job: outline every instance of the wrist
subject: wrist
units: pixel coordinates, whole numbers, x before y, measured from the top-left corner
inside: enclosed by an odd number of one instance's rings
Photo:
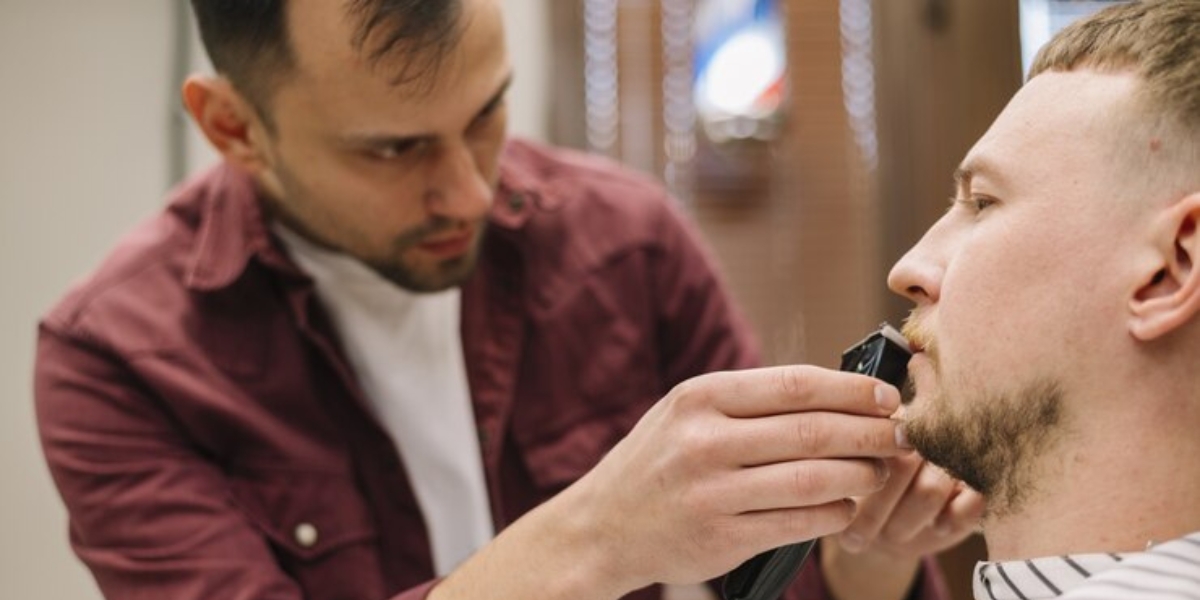
[[[607,521],[604,516],[610,512],[593,502],[585,478],[550,500],[528,516],[534,517],[532,525],[546,532],[551,541],[547,548],[569,576],[563,584],[571,589],[564,589],[564,598],[619,598],[632,591],[652,584],[649,575],[641,576],[636,560],[630,561],[631,551],[626,544],[635,542],[623,538],[619,524]]]
[[[531,511],[513,523],[432,590],[428,600],[463,600],[485,597],[497,600],[525,600],[529,598],[552,600],[571,600],[582,598],[601,600],[619,598],[628,592],[643,586],[622,562],[618,546],[605,531],[614,529],[595,520],[588,506],[586,493],[571,488]]]
[[[897,556],[881,550],[869,550],[857,553],[851,553],[842,548],[833,536],[821,539],[820,553],[820,564],[830,596],[836,600],[860,600],[866,598],[885,600],[902,600],[908,597],[917,579],[921,564],[921,558],[916,556]]]

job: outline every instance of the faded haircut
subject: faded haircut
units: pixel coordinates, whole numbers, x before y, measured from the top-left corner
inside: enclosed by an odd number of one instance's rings
[[[1038,53],[1030,72],[1030,79],[1045,71],[1066,71],[1086,69],[1102,72],[1131,72],[1140,79],[1139,97],[1140,108],[1153,120],[1157,130],[1171,133],[1169,137],[1180,144],[1184,161],[1193,163],[1200,158],[1200,0],[1141,0],[1108,7],[1063,29]],[[1200,172],[1196,165],[1192,164],[1192,172]]]
[[[215,68],[223,75],[267,117],[266,105],[277,86],[293,73],[296,63],[287,18],[288,0],[191,0],[205,48]],[[349,16],[357,20],[358,25],[351,43],[375,66],[390,68],[390,80],[396,85],[434,77],[444,57],[457,43],[461,33],[460,17],[462,12],[462,0],[340,0]]]

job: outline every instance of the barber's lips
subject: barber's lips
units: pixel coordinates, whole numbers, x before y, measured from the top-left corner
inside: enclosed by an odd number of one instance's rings
[[[456,232],[452,235],[441,235],[418,244],[419,249],[439,259],[450,259],[459,257],[469,252],[474,237],[472,228],[461,232]]]

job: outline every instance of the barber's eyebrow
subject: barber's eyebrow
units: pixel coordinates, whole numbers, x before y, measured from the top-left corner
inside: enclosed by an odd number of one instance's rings
[[[337,137],[341,143],[349,146],[378,148],[413,145],[436,140],[437,136],[432,134],[397,135],[374,133],[350,133]],[[474,115],[473,121],[495,110],[503,101],[513,81],[513,75],[509,74],[501,84],[497,90]]]
[[[504,99],[512,84],[514,76],[510,73],[505,79],[495,93],[481,109],[476,114],[476,118],[486,114],[495,109]]]

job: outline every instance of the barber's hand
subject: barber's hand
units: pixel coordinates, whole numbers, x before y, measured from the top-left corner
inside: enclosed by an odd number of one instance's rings
[[[804,366],[793,366],[705,375],[681,384],[656,405],[596,468],[554,501],[571,502],[590,534],[605,571],[627,591],[655,582],[686,583],[718,577],[761,551],[843,530],[854,518],[855,504],[847,498],[879,492],[888,480],[888,466],[878,457],[901,457],[913,452],[897,444],[897,423],[887,418],[899,405],[899,391],[870,377]]]
[[[915,454],[888,459],[892,478],[882,490],[858,500],[858,515],[843,533],[822,540],[822,566],[829,589],[837,600],[856,600],[863,599],[898,600],[905,597],[915,578],[921,556],[937,553],[958,544],[974,531],[983,513],[984,503],[980,495]],[[872,577],[862,577],[863,572],[872,572]]]
[[[720,576],[761,551],[843,530],[854,518],[855,504],[850,498],[882,491],[889,475],[883,458],[912,454],[898,443],[897,422],[887,418],[899,407],[899,391],[867,376],[801,365],[703,375],[679,385],[654,406],[593,470],[564,491],[516,521],[431,591],[430,600],[461,600],[485,597],[498,600],[614,599],[652,583],[695,583]]]

